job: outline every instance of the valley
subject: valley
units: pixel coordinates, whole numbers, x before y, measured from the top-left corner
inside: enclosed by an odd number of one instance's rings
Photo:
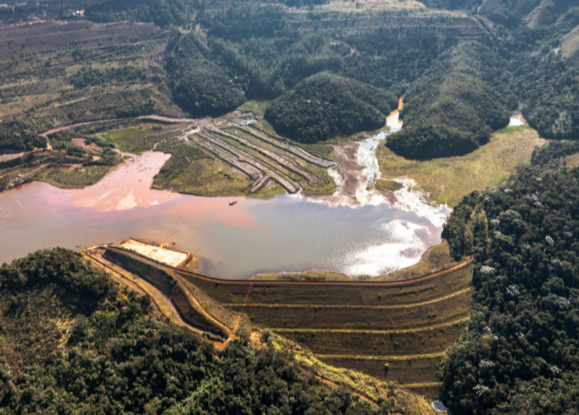
[[[577,406],[578,236],[577,200],[579,153],[579,2],[559,0],[285,0],[236,2],[188,0],[75,0],[64,5],[43,1],[0,5],[0,360],[0,413],[223,414],[454,414],[572,414]]]

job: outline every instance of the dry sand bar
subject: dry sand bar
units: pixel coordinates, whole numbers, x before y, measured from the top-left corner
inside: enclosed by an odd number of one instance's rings
[[[171,266],[176,268],[181,267],[191,261],[193,255],[162,245],[140,240],[136,238],[130,238],[117,245],[113,244],[112,246],[137,253],[158,262],[162,264]]]

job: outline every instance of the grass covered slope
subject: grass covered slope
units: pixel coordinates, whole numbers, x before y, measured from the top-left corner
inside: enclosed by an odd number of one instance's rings
[[[381,401],[379,408],[354,396],[344,389],[327,386],[292,361],[289,355],[272,347],[256,349],[241,341],[234,341],[220,351],[196,335],[164,323],[156,317],[148,299],[116,284],[105,274],[86,263],[80,254],[61,249],[39,251],[0,269],[0,413],[102,413],[123,414],[242,413],[246,414],[283,413],[301,414],[324,413],[386,414],[391,413],[415,414],[424,413],[414,408],[404,406],[403,395]]]
[[[437,203],[447,203],[452,207],[460,203],[463,197],[475,190],[481,191],[488,187],[496,186],[516,171],[516,166],[520,164],[529,164],[534,148],[545,144],[546,140],[540,138],[536,131],[526,126],[519,127],[508,127],[493,133],[489,142],[467,155],[428,160],[410,160],[396,154],[385,146],[378,146],[377,151],[378,160],[383,177],[388,178],[407,177],[414,180],[422,191],[426,192],[429,198]]]
[[[454,345],[443,367],[444,396],[454,414],[486,413],[574,414],[579,404],[579,360],[576,351],[579,346],[579,282],[578,278],[579,192],[579,169],[566,169],[557,160],[579,150],[579,145],[574,144],[552,144],[535,152],[532,166],[521,169],[499,188],[471,194],[455,209],[444,229],[443,236],[450,241],[451,251],[457,257],[473,253],[476,258],[473,280],[475,290],[468,332]]]
[[[304,80],[299,83],[290,91],[284,94],[275,100],[267,107],[264,117],[275,128],[277,132],[296,141],[308,143],[316,143],[339,135],[346,136],[362,131],[373,130],[383,127],[385,123],[385,115],[389,114],[392,108],[396,108],[397,98],[391,93],[385,91],[351,79],[326,73],[320,73]]]
[[[316,358],[330,365],[359,371],[382,380],[397,382],[404,387],[433,397],[437,395],[436,369],[447,349],[458,337],[468,315],[472,269],[470,264],[428,280],[402,285],[359,284],[346,285],[342,282],[324,282],[318,277],[315,284],[275,281],[277,282],[257,281],[231,283],[227,281],[209,280],[184,272],[179,273],[182,277],[231,310],[247,314],[253,324],[293,340],[309,348]],[[385,372],[385,363],[389,369]]]
[[[163,52],[168,41],[166,32],[152,24],[139,24],[119,23],[99,25],[86,21],[67,22],[50,21],[41,24],[3,29],[0,39],[0,55],[4,58],[0,62],[0,118],[5,122],[16,121],[30,131],[39,133],[56,126],[80,121],[139,115],[155,111],[168,115],[179,116],[183,113],[169,100],[168,91],[163,83],[164,70],[154,57]]]
[[[509,125],[509,115],[501,88],[506,82],[504,70],[506,66],[499,57],[486,47],[476,42],[468,42],[460,45],[441,56],[427,73],[413,84],[405,95],[405,105],[401,115],[405,124],[401,131],[389,137],[386,145],[394,152],[410,159],[427,159],[468,154],[489,141],[491,132]]]

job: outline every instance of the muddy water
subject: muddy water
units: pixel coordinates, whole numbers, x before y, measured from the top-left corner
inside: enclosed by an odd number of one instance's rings
[[[130,236],[161,242],[175,242],[177,248],[192,252],[201,260],[202,272],[220,277],[234,279],[247,278],[260,272],[303,271],[314,268],[343,272],[353,276],[366,275],[376,276],[416,263],[427,246],[439,242],[441,226],[450,211],[427,205],[417,196],[414,200],[399,192],[395,193],[396,201],[371,188],[366,189],[366,182],[380,176],[372,158],[374,141],[361,144],[355,143],[344,149],[342,176],[339,169],[334,173],[338,180],[348,181],[346,170],[357,171],[354,182],[344,187],[351,190],[349,198],[357,201],[355,209],[348,203],[336,204],[293,195],[278,197],[268,201],[238,198],[207,198],[183,195],[149,189],[154,177],[169,156],[154,151],[129,159],[98,183],[80,190],[62,190],[43,183],[32,183],[0,194],[0,263],[21,257],[34,250],[59,246],[73,249],[108,242],[118,242]],[[239,201],[235,206],[228,206],[232,200]],[[380,143],[381,136],[370,139]],[[369,151],[366,156],[361,149],[367,147]]]
[[[87,198],[88,191],[80,192],[58,189],[44,183],[32,183],[0,194],[0,263],[10,261],[37,249],[61,246],[73,249],[105,242],[117,242],[131,236],[162,242],[176,242],[177,248],[193,252],[201,258],[203,272],[226,278],[246,278],[258,272],[301,271],[313,268],[329,269],[354,275],[379,275],[416,262],[427,245],[437,243],[441,231],[428,220],[413,213],[385,205],[360,207],[354,210],[344,205],[332,208],[327,205],[312,203],[293,197],[279,197],[269,201],[239,199],[235,206],[228,205],[234,198],[207,198],[169,194],[172,198],[160,199],[155,191],[149,196],[134,193],[130,200],[143,204],[128,208],[118,197],[108,206],[100,198]]]

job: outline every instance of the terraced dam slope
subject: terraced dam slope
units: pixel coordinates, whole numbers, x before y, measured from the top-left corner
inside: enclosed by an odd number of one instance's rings
[[[182,298],[188,297],[188,303],[196,302],[217,320],[235,332],[238,319],[245,328],[260,326],[306,346],[320,360],[330,365],[357,370],[380,379],[397,382],[401,385],[429,396],[436,396],[437,388],[436,369],[447,349],[457,338],[467,322],[471,288],[472,268],[470,259],[448,270],[407,281],[392,282],[320,281],[313,282],[281,281],[224,280],[167,266],[132,252],[109,246],[99,248],[103,258],[146,280],[155,285],[172,300],[183,318],[222,337],[224,332],[208,325],[205,318],[195,317],[195,307],[183,306]],[[168,282],[169,275],[175,282]]]

